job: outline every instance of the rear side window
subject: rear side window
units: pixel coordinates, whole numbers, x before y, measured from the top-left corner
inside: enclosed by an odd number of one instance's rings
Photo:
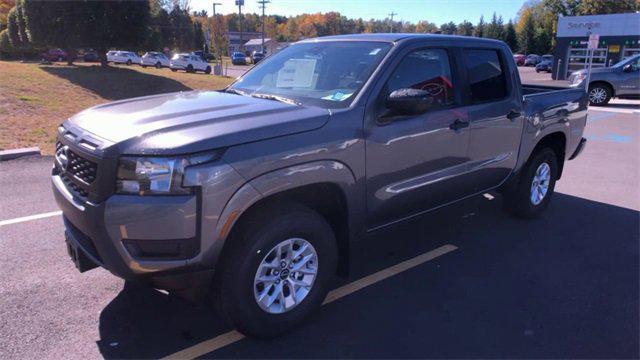
[[[502,63],[497,50],[489,50],[469,49],[464,51],[465,55],[465,62],[469,79],[471,95],[471,99],[473,103],[493,101],[499,100],[505,98],[507,94],[506,78]]]
[[[427,90],[434,99],[436,104],[440,106],[444,106],[452,104],[454,100],[453,84],[452,80],[450,63],[447,51],[442,49],[423,49],[412,52],[405,56],[388,81],[387,86],[387,94],[399,89],[408,88]]]

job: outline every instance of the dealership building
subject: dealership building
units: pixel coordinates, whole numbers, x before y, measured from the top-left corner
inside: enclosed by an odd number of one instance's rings
[[[592,68],[610,66],[627,57],[640,53],[640,13],[618,14],[560,17],[558,21],[556,44],[554,55],[554,63],[552,75],[554,79],[566,79],[571,72],[585,68],[588,62],[588,54],[587,50],[589,35],[594,34],[599,35],[598,47],[593,52]]]

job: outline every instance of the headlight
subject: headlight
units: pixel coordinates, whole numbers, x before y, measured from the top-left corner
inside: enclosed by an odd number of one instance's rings
[[[192,193],[192,188],[186,187],[182,187],[182,180],[185,169],[190,166],[212,161],[218,158],[219,153],[207,153],[189,156],[169,157],[121,157],[118,165],[116,191],[121,194],[156,195],[183,195]]]
[[[578,72],[580,73],[576,73],[574,78],[573,79],[572,84],[578,84],[582,82],[586,77],[586,73]]]

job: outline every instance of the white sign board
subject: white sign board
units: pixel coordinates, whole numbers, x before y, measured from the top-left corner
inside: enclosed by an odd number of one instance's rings
[[[291,59],[286,61],[282,69],[280,69],[277,76],[276,87],[283,88],[301,87],[303,88],[312,86],[316,63],[316,59]]]
[[[588,45],[588,49],[592,50],[598,48],[599,40],[599,34],[591,34],[589,37]]]

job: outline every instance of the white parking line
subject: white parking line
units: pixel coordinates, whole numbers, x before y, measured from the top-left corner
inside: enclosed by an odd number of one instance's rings
[[[631,114],[640,114],[640,110],[639,109],[627,108],[614,108],[608,107],[610,108],[604,107],[597,107],[599,108],[593,107],[589,107],[589,111],[608,112],[618,113]]]
[[[50,217],[54,216],[58,216],[62,214],[62,211],[52,211],[54,212],[50,212],[33,215],[22,217],[4,220],[0,220],[0,227],[12,224],[24,222],[34,220]]]
[[[458,249],[456,246],[447,244],[428,252],[385,269],[333,290],[329,292],[322,305],[330,303],[364,288],[417,266]],[[164,359],[193,359],[204,355],[239,341],[243,339],[245,336],[234,330],[205,341],[165,357]]]

